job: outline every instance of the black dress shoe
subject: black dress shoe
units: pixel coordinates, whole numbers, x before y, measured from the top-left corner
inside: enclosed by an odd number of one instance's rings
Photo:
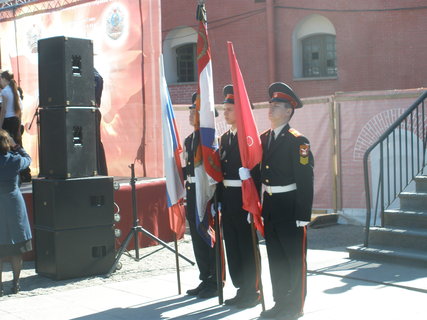
[[[244,296],[242,290],[240,289],[239,288],[235,296],[232,298],[225,300],[224,303],[226,305],[235,305],[239,303],[243,297]]]
[[[277,320],[296,320],[303,316],[305,314],[302,312],[280,312],[276,317]]]
[[[273,308],[261,312],[260,317],[263,318],[276,318],[279,314],[283,314],[285,311],[284,307],[283,307],[277,303],[276,303]]]
[[[201,282],[196,288],[192,289],[190,289],[186,291],[187,295],[196,296],[198,295],[203,288],[205,288],[206,284],[203,282]]]
[[[197,297],[201,299],[206,299],[218,296],[218,290],[215,288],[208,286],[207,286],[201,290],[198,294]]]
[[[0,285],[0,296],[1,298],[4,294],[3,287],[1,283]]]
[[[259,294],[257,293],[251,293],[253,294],[243,296],[240,300],[236,305],[236,307],[240,309],[244,309],[251,308],[261,303],[261,298]]]
[[[20,287],[19,280],[17,281],[13,281],[12,292],[13,294],[17,294],[20,290]]]

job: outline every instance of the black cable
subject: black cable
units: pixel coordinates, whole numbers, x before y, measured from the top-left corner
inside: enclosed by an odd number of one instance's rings
[[[263,9],[252,10],[254,11],[249,11],[236,15],[226,17],[214,20],[208,20],[208,26],[209,26],[208,30],[210,30],[239,21],[260,13],[264,12],[266,8],[261,8]],[[235,19],[235,20],[220,25],[214,26],[211,25],[225,20],[229,20],[230,19]],[[177,28],[170,28],[172,29],[168,29],[162,30],[162,33],[166,33],[176,29]],[[189,36],[190,34],[187,35],[173,38],[167,39],[168,40],[183,38]],[[188,25],[188,27],[192,27],[195,28],[199,27],[197,22],[196,24]]]
[[[14,19],[13,18],[14,23],[15,39],[16,58],[17,64],[17,73],[18,87],[20,87],[21,86],[20,81],[20,69],[19,60],[18,43],[18,36],[16,20],[16,11],[17,10],[13,9],[13,13]]]
[[[427,6],[414,7],[398,8],[373,9],[331,9],[309,8],[302,7],[286,6],[275,6],[275,8],[285,9],[298,10],[318,11],[325,12],[340,12],[344,13],[359,12],[378,12],[393,11],[414,10],[418,10],[427,9]]]
[[[147,118],[146,103],[145,84],[144,86],[145,81],[144,48],[144,34],[143,15],[142,2],[139,0],[139,7],[140,25],[141,57],[141,81],[142,89],[141,87],[142,105],[142,113],[143,117],[142,122],[143,122],[142,129],[141,145],[143,155],[141,160],[143,168],[143,177],[147,177],[146,158],[146,128]],[[136,161],[136,156],[134,163],[134,165]]]
[[[214,24],[221,21],[235,18],[239,17],[253,13],[259,13],[265,11],[265,8],[261,8],[256,10],[248,11],[235,15],[221,18],[214,20],[208,20],[207,22],[209,25]],[[172,29],[168,29],[161,31],[164,32],[168,32],[173,30],[176,28],[170,28]],[[192,25],[193,26],[197,26],[198,24],[199,23]]]
[[[220,25],[210,26],[209,29],[210,30],[214,29],[227,25],[231,24],[236,22],[253,16],[261,13],[265,12],[265,9],[261,10],[257,11],[259,12],[253,12],[253,13],[248,15],[244,17],[240,17],[239,19],[236,19],[230,22],[225,23]]]
[[[208,31],[214,29],[222,27],[238,21],[245,19],[258,14],[262,12],[257,12],[250,15],[243,17],[242,17],[231,22],[229,22],[219,25],[214,26],[208,25]],[[194,33],[191,33],[177,37],[173,37],[162,40],[164,41],[169,41],[178,39],[185,38],[192,35],[197,33],[196,29]],[[192,25],[188,27],[192,27],[197,28],[198,25]],[[173,30],[172,28],[171,30]]]

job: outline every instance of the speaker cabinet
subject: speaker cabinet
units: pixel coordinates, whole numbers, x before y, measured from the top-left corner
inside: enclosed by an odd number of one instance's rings
[[[35,228],[36,272],[41,275],[57,280],[75,278],[96,275],[106,274],[112,266],[115,258],[115,242],[113,226],[99,226],[101,227],[74,229],[58,231],[37,227]]]
[[[34,225],[49,228],[53,230],[111,225],[114,223],[113,177],[90,177],[64,180],[58,179],[33,179],[33,189]]]
[[[40,167],[40,176],[50,178],[72,178],[93,176],[97,174],[96,159],[95,108],[91,107],[82,108],[69,107],[65,108],[41,108],[39,112],[40,116],[40,153],[39,157]]]
[[[40,107],[88,106],[95,106],[95,87],[93,57],[93,44],[92,40],[65,37],[61,36],[52,38],[40,39],[38,43],[39,99]]]

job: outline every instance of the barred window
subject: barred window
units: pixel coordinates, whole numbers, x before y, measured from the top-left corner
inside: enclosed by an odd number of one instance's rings
[[[192,43],[193,44],[186,44],[181,46],[176,49],[177,69],[177,76],[178,82],[195,82],[197,77],[196,74],[197,70],[196,57],[196,44]]]
[[[303,67],[303,77],[331,77],[337,75],[337,74],[335,35],[323,34],[306,37],[302,41]]]

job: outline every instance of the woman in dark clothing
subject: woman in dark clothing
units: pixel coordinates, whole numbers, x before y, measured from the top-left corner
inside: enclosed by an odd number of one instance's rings
[[[16,293],[20,290],[19,279],[22,266],[22,254],[32,250],[31,241],[32,236],[24,200],[18,185],[19,172],[29,166],[31,162],[30,156],[18,145],[14,141],[5,130],[0,129],[0,228],[0,296],[3,295],[2,276],[2,267],[3,261],[7,258],[11,261],[13,273],[13,283],[12,292]]]

